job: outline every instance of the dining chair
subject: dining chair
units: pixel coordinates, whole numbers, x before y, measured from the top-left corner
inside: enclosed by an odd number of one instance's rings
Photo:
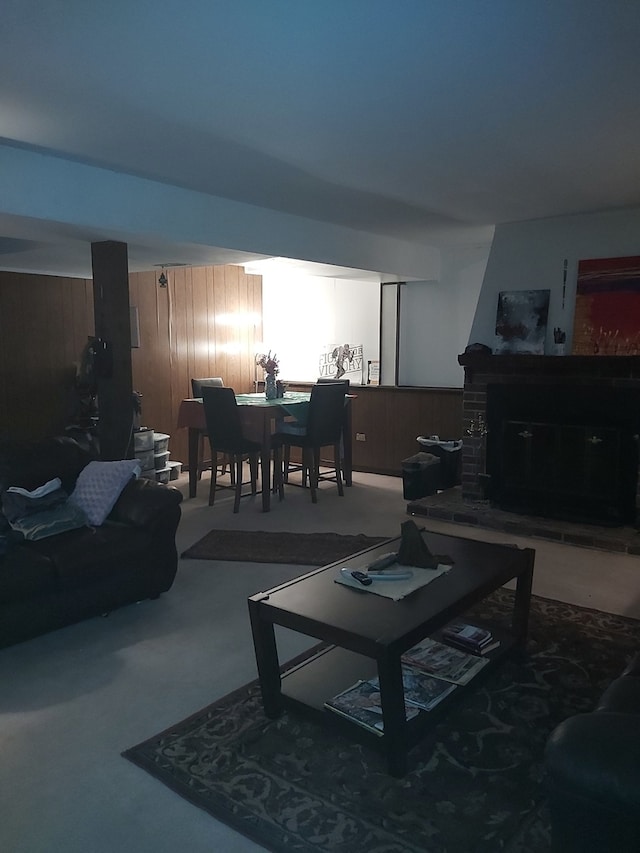
[[[344,496],[341,469],[341,443],[344,414],[345,394],[349,382],[334,381],[315,384],[312,388],[306,425],[284,423],[274,437],[274,441],[283,446],[283,454],[288,460],[291,447],[301,448],[302,460],[303,484],[305,480],[305,471],[308,475],[312,502],[317,504],[317,493],[320,477],[320,456],[322,448],[331,446],[333,450],[335,477],[339,495]],[[282,475],[284,482],[288,482],[287,462]]]
[[[201,379],[191,378],[192,394],[194,398],[202,398],[202,387],[224,387],[224,382],[222,377],[211,377],[209,378],[199,378]]]
[[[208,378],[191,378],[192,394],[193,398],[202,398],[202,387],[224,387],[224,382],[222,377],[210,377]],[[205,459],[205,446],[208,442],[207,434],[203,432],[200,438],[198,447],[197,476],[199,481],[204,471],[210,470],[212,464],[211,459]],[[226,471],[230,461],[224,456],[220,466],[220,473],[224,475]],[[232,466],[230,466],[231,484],[235,485],[235,473]]]
[[[301,462],[291,462],[290,457],[290,447],[285,445],[283,451],[283,479],[285,483],[289,483],[289,474],[294,473],[298,471],[302,471],[302,486],[306,487],[308,474],[306,466]],[[332,377],[319,377],[316,384],[339,384],[343,386],[345,395],[348,393],[350,386],[350,379],[336,379]],[[335,465],[330,471],[322,471],[322,463],[320,463],[318,470],[318,477],[320,481],[323,480],[336,481]],[[300,423],[296,422],[289,422],[285,431],[292,433],[303,434],[304,430],[304,422]],[[340,445],[340,460],[343,460],[343,439],[341,434]],[[281,423],[278,423],[276,429],[278,431]]]
[[[224,453],[228,457],[235,476],[235,495],[233,512],[238,513],[243,488],[243,461],[248,458],[250,469],[251,494],[257,494],[257,485],[258,463],[262,448],[261,443],[244,437],[242,422],[233,389],[225,387],[203,386],[202,391],[207,430],[212,451],[212,472],[209,496],[209,506],[214,504],[217,482],[217,453]],[[274,441],[272,446],[274,455],[274,486],[278,489],[280,500],[284,495],[281,474],[280,445]]]

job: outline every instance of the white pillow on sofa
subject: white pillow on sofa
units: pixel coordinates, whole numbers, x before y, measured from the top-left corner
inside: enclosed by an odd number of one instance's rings
[[[124,488],[133,477],[138,477],[141,471],[140,465],[137,459],[113,461],[91,461],[79,474],[74,491],[69,497],[69,501],[81,508],[84,512],[90,525],[97,526],[101,525],[108,516]]]

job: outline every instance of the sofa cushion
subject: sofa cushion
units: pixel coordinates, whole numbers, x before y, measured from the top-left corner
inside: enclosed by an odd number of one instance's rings
[[[640,715],[640,679],[632,676],[623,676],[614,680],[605,690],[600,699],[596,709],[598,711],[608,711]]]
[[[108,522],[97,528],[83,528],[29,544],[50,560],[53,565],[57,584],[60,590],[75,588],[91,584],[103,578],[107,578],[127,570],[135,571],[140,566],[146,566],[148,562],[148,554],[151,549],[151,534],[148,530]]]
[[[30,543],[12,545],[0,563],[0,604],[47,596],[57,589],[57,582],[55,569],[53,564],[46,555],[31,547]]]
[[[141,470],[138,460],[134,459],[113,461],[91,461],[79,474],[74,491],[70,496],[69,501],[75,504],[84,511],[90,524],[99,526],[103,524],[124,488],[131,478],[139,476]]]

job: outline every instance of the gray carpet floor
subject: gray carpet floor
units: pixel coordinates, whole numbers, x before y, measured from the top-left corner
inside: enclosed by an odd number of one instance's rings
[[[245,853],[261,849],[212,818],[121,757],[121,751],[166,728],[256,676],[246,597],[301,573],[299,566],[182,560],[173,589],[156,601],[147,601],[0,651],[0,804],[0,849],[9,853],[198,853]],[[340,499],[333,484],[322,483],[318,504],[312,505],[307,491],[289,486],[284,503],[273,502],[270,514],[261,513],[260,498],[243,499],[239,515],[233,515],[231,494],[221,495],[213,508],[207,506],[208,475],[203,476],[196,499],[185,499],[177,544],[180,553],[212,528],[399,535],[401,523],[407,518],[401,479],[355,473],[353,487]],[[640,562],[634,557],[575,548],[428,521],[429,528],[462,535],[535,547],[537,552],[534,591],[539,595],[640,618]],[[301,651],[314,641],[282,630],[278,635],[282,660]],[[177,483],[187,493],[185,475]]]

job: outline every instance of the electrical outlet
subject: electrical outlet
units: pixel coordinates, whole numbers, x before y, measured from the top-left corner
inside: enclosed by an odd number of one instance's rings
[[[366,441],[366,434],[364,433],[356,433],[355,437],[357,442],[358,441],[362,441],[362,442]]]

